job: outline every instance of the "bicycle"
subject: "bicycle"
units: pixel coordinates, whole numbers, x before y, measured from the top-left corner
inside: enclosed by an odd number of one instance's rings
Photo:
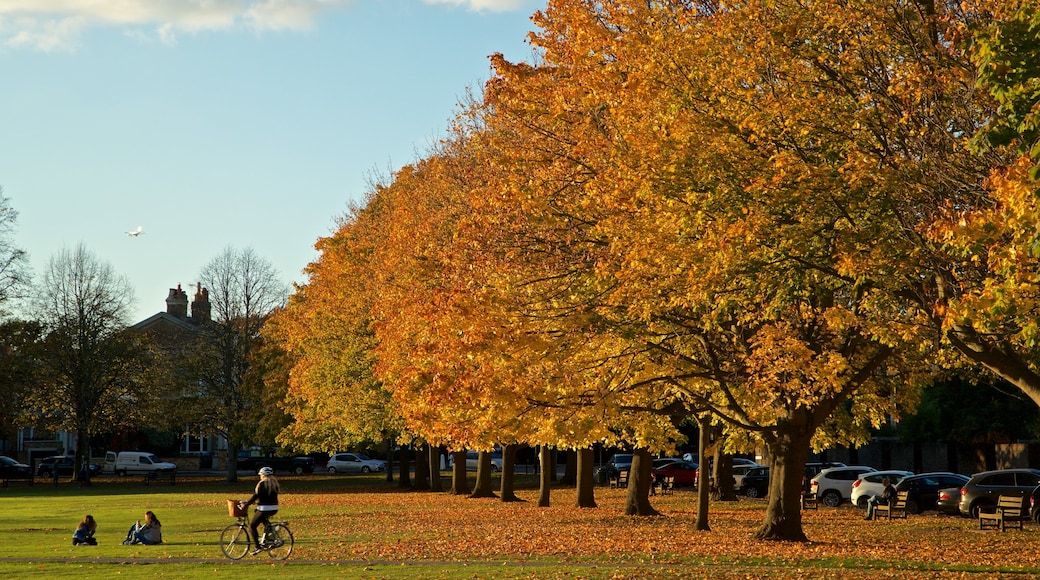
[[[228,525],[221,533],[221,549],[225,556],[233,560],[241,559],[250,552],[253,545],[250,535],[248,521],[248,509],[240,506],[238,500],[228,500],[229,514],[237,519],[237,523]],[[276,560],[284,560],[288,558],[292,551],[294,544],[294,539],[288,522],[268,522],[260,535],[258,549],[267,552],[270,557]]]

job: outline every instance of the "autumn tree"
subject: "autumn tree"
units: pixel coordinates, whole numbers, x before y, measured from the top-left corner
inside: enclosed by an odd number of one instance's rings
[[[264,378],[255,372],[258,340],[263,326],[273,311],[283,305],[287,293],[273,266],[250,249],[238,250],[229,247],[203,267],[199,277],[200,284],[206,291],[211,308],[211,321],[201,326],[188,363],[191,375],[197,378],[198,389],[191,394],[199,425],[211,429],[225,439],[228,445],[227,482],[237,481],[237,451],[245,441],[245,437],[265,412],[256,394],[261,389],[247,385],[247,381],[261,382]]]
[[[90,439],[92,435],[108,432],[118,428],[144,425],[157,407],[155,399],[161,391],[152,388],[156,377],[162,374],[153,362],[155,358],[141,336],[127,331],[126,321],[133,298],[133,290],[127,279],[117,274],[110,265],[99,260],[82,245],[69,249],[65,249],[49,260],[38,287],[33,306],[34,319],[42,325],[44,334],[34,353],[39,363],[36,387],[27,399],[26,408],[34,410],[38,424],[77,432],[76,474],[90,459]]]

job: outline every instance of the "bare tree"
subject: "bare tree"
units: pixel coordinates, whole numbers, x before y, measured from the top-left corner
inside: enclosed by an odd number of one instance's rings
[[[129,426],[143,423],[155,397],[155,390],[147,388],[151,353],[139,334],[126,332],[129,308],[133,301],[133,290],[128,280],[115,272],[109,264],[100,261],[81,244],[73,249],[65,249],[49,261],[33,302],[34,317],[42,325],[44,337],[37,354],[40,364],[37,389],[31,395],[31,408],[36,410],[39,423],[77,432],[76,474],[90,457],[89,436],[121,426]]]
[[[4,313],[3,304],[18,294],[18,290],[27,280],[27,272],[26,268],[27,260],[25,251],[17,247],[13,240],[13,233],[17,218],[17,212],[10,206],[9,201],[3,194],[2,188],[0,188],[0,313]]]
[[[261,381],[260,373],[251,372],[261,329],[271,313],[285,304],[288,293],[288,287],[280,281],[275,268],[251,249],[239,250],[228,247],[201,270],[199,280],[208,293],[212,320],[202,327],[192,367],[199,381],[198,404],[201,415],[199,422],[224,438],[228,444],[227,482],[237,481],[237,452],[244,442],[252,424],[256,424],[263,411],[258,388],[250,388],[249,381]]]

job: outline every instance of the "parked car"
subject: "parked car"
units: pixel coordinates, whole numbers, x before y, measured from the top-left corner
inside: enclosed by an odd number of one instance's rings
[[[161,472],[166,473],[173,472],[178,468],[175,464],[163,461],[153,453],[134,451],[124,451],[120,452],[108,451],[105,456],[104,464],[101,470],[118,475],[153,475]]]
[[[600,468],[603,478],[608,479],[611,477],[615,477],[622,471],[630,471],[634,454],[628,453],[614,453],[605,465]]]
[[[1033,491],[1040,483],[1040,470],[1023,468],[995,470],[978,473],[972,476],[969,481],[962,486],[959,507],[960,514],[977,519],[979,511],[993,508],[997,505],[1000,495],[1023,497],[1030,496]]]
[[[469,450],[466,454],[466,467],[467,471],[477,471],[479,460],[479,451]],[[492,472],[497,472],[502,470],[502,461],[501,452],[496,451],[492,453],[491,462],[491,468]],[[449,470],[454,466],[454,455],[448,455],[448,464]]]
[[[740,489],[741,485],[746,474],[755,468],[763,466],[753,463],[747,464],[735,464],[732,469],[734,480],[734,489]]]
[[[843,467],[846,465],[841,462],[807,462],[804,467],[803,484],[803,492],[810,492],[811,479],[824,469],[835,467]]]
[[[664,458],[657,458],[653,460],[652,465],[652,469],[657,469],[663,467],[667,465],[675,462],[684,461],[681,457],[666,457]]]
[[[296,474],[313,473],[316,466],[315,460],[308,456],[285,456],[269,454],[264,454],[264,450],[252,449],[248,451],[240,451],[237,456],[237,467],[241,470],[255,471],[263,467],[270,467],[276,472],[287,472]]]
[[[760,466],[751,469],[745,475],[737,492],[742,494],[750,498],[766,497],[769,487],[769,474],[770,468],[766,466]]]
[[[343,473],[359,473],[382,472],[386,471],[386,462],[382,460],[372,459],[363,454],[357,453],[338,453],[331,456],[325,467],[330,474]]]
[[[865,466],[844,466],[823,469],[810,480],[810,493],[814,493],[820,502],[829,507],[838,507],[842,502],[850,499],[853,485],[863,474],[876,471],[873,467]]]
[[[653,470],[654,475],[660,477],[672,477],[674,486],[694,486],[697,484],[696,475],[698,473],[697,464],[686,461],[677,461]]]
[[[1039,524],[1040,524],[1040,484],[1031,492],[1029,501],[1030,513],[1033,520]]]
[[[936,505],[936,509],[939,514],[950,515],[960,515],[959,511],[960,487],[952,487],[939,490]]]
[[[71,457],[58,455],[43,458],[37,468],[36,475],[43,477],[48,477],[52,475],[55,468],[57,469],[59,476],[66,475],[70,476],[73,475],[75,464],[75,458]],[[101,472],[101,466],[93,463],[87,465],[90,476],[98,476]]]
[[[29,479],[33,478],[31,467],[7,456],[0,456],[0,479],[6,480]]]
[[[955,487],[961,487],[970,479],[966,476],[949,472],[930,472],[906,477],[896,485],[896,491],[908,491],[907,512],[917,514],[929,510],[936,510],[940,490]]]
[[[872,497],[881,495],[884,489],[882,479],[887,477],[892,485],[894,486],[905,477],[914,475],[913,472],[902,470],[886,470],[864,474],[852,484],[852,489],[850,497],[850,501],[860,509],[866,509],[868,500]]]

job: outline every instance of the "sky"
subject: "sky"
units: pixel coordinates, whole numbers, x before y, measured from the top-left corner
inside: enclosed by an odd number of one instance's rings
[[[509,0],[0,0],[0,186],[18,216],[13,242],[26,251],[37,278],[54,255],[81,244],[131,282],[136,298],[130,324],[164,310],[169,289],[181,284],[191,297],[201,269],[227,248],[250,248],[273,264],[286,284],[306,282],[302,269],[318,257],[314,242],[331,234],[351,203],[359,203],[374,182],[388,179],[394,171],[421,158],[444,133],[460,102],[490,78],[489,55],[500,51],[511,61],[534,60],[526,35],[534,29],[530,17],[545,1]],[[140,227],[144,233],[133,238],[125,233]]]

